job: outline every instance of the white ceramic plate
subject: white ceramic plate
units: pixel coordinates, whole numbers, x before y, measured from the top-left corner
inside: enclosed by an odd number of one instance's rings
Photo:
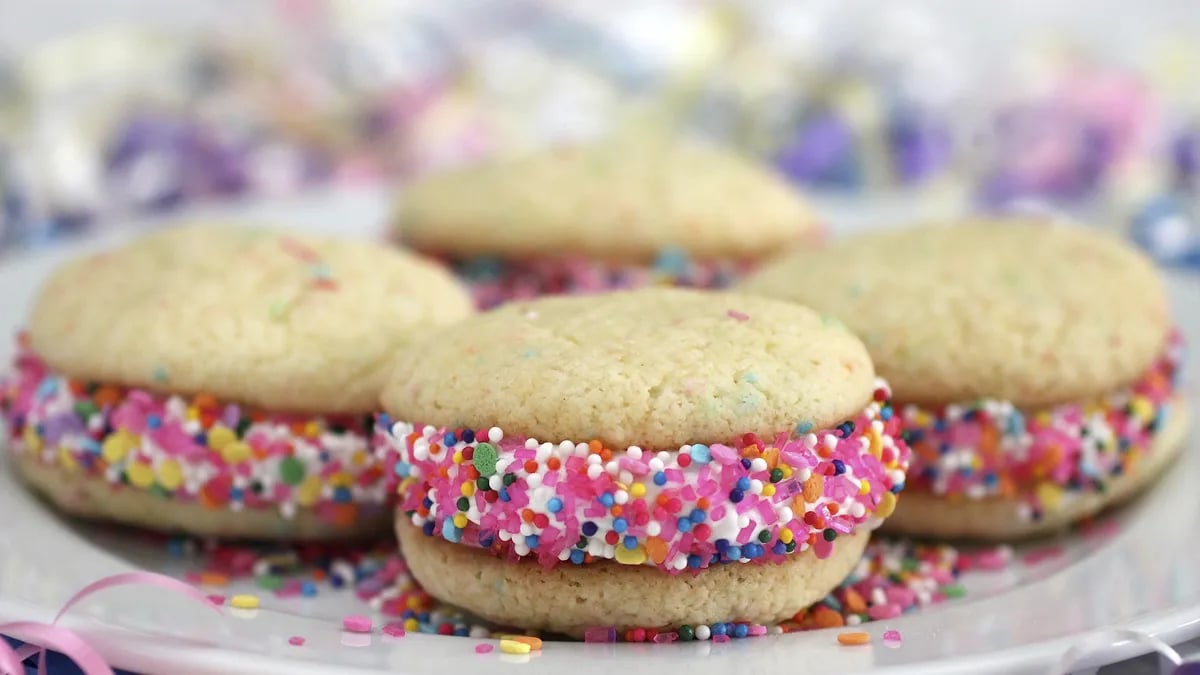
[[[1112,517],[1112,535],[1103,538],[1075,536],[1062,540],[1063,554],[1030,566],[1019,561],[1003,572],[965,575],[968,596],[890,621],[866,624],[875,641],[868,647],[841,647],[830,630],[713,644],[709,642],[628,645],[553,643],[533,658],[474,654],[475,640],[413,634],[402,638],[342,635],[340,617],[366,609],[348,592],[322,591],[315,599],[277,599],[264,594],[262,610],[218,615],[160,592],[136,587],[109,590],[84,603],[64,622],[87,638],[115,666],[146,672],[194,673],[453,672],[520,666],[545,672],[653,674],[688,671],[691,675],[722,674],[739,671],[799,673],[877,671],[919,673],[958,672],[1059,672],[1067,652],[1075,669],[1113,662],[1147,651],[1146,644],[1128,640],[1119,629],[1138,631],[1174,644],[1200,636],[1200,502],[1200,448],[1193,435],[1184,457],[1152,494]],[[138,568],[179,573],[179,562],[170,558],[162,545],[61,519],[25,492],[0,465],[0,620],[48,620],[68,596],[97,577]],[[305,228],[372,236],[387,201],[378,193],[335,193],[284,202],[247,204],[203,215],[235,215],[267,222],[287,222]],[[121,233],[28,256],[0,260],[0,360],[9,361],[12,335],[21,323],[37,285],[58,261],[127,236]],[[1200,279],[1172,278],[1171,285],[1179,320],[1192,345],[1200,342]],[[835,232],[889,219],[834,207],[832,222]],[[904,638],[898,649],[883,646],[880,635],[889,628],[899,630]],[[1194,391],[1196,368],[1189,363],[1184,386]],[[288,637],[305,636],[304,647],[288,646]]]

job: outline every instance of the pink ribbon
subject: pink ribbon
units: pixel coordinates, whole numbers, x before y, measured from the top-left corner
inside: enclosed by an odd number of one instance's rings
[[[129,572],[102,578],[86,586],[66,601],[49,624],[21,621],[0,624],[0,634],[18,634],[26,644],[15,650],[0,640],[0,675],[24,675],[23,661],[34,654],[38,654],[38,675],[46,675],[46,649],[52,649],[68,657],[87,675],[114,675],[113,670],[96,650],[72,630],[56,625],[65,613],[82,600],[99,591],[122,585],[134,585],[153,586],[174,592],[211,608],[219,614],[220,610],[205,594],[192,586],[167,576],[149,572]]]

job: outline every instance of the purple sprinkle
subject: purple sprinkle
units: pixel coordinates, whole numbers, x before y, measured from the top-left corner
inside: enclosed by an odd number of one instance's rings
[[[676,641],[678,638],[678,634],[674,632],[657,633],[653,639],[653,643],[668,643]]]
[[[617,641],[617,630],[613,627],[593,627],[585,630],[584,635],[584,642],[597,643],[611,643]]]

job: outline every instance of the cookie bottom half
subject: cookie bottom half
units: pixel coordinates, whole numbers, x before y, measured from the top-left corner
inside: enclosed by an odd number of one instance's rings
[[[1152,448],[1136,467],[1135,471],[1110,479],[1105,493],[1064,491],[1055,509],[1047,509],[1040,518],[1033,520],[1021,516],[1022,507],[1028,500],[1021,496],[1011,498],[991,497],[974,500],[966,498],[948,498],[914,490],[905,491],[895,511],[882,527],[882,531],[935,538],[956,538],[992,541],[1008,541],[1048,534],[1065,529],[1074,523],[1131,499],[1153,483],[1167,469],[1183,448],[1189,425],[1187,404],[1178,398],[1166,423],[1154,439]]]
[[[495,557],[484,551],[426,535],[401,516],[395,527],[410,571],[430,594],[494,623],[518,628],[552,631],[580,638],[589,627],[611,626],[621,630],[638,627],[694,625],[736,620],[768,624],[782,621],[823,598],[850,574],[859,560],[871,535],[862,531],[839,537],[830,556],[819,560],[811,549],[780,564],[733,563],[711,567],[696,574],[669,575],[653,567],[603,562],[585,566],[563,565],[547,569],[532,561],[515,563]]]
[[[29,486],[62,512],[81,518],[109,521],[164,532],[237,539],[326,541],[360,539],[386,533],[391,519],[390,509],[380,506],[375,514],[360,510],[359,517],[349,524],[338,524],[319,517],[312,509],[299,508],[291,518],[284,518],[277,509],[251,508],[234,511],[227,508],[211,509],[194,502],[179,502],[164,498],[148,491],[113,485],[102,476],[96,477],[44,464],[27,454],[10,456],[9,464]]]

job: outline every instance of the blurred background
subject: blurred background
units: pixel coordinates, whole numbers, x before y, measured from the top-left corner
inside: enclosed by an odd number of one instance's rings
[[[0,27],[0,255],[99,227],[200,202],[275,196],[328,187],[398,186],[424,172],[639,127],[702,135],[776,167],[802,191],[843,200],[895,199],[934,204],[942,211],[1037,209],[1084,218],[1097,226],[1122,230],[1165,263],[1200,268],[1200,85],[1200,15],[1192,2],[1035,1],[696,1],[362,0],[155,1],[103,0],[88,2],[6,0]]]

